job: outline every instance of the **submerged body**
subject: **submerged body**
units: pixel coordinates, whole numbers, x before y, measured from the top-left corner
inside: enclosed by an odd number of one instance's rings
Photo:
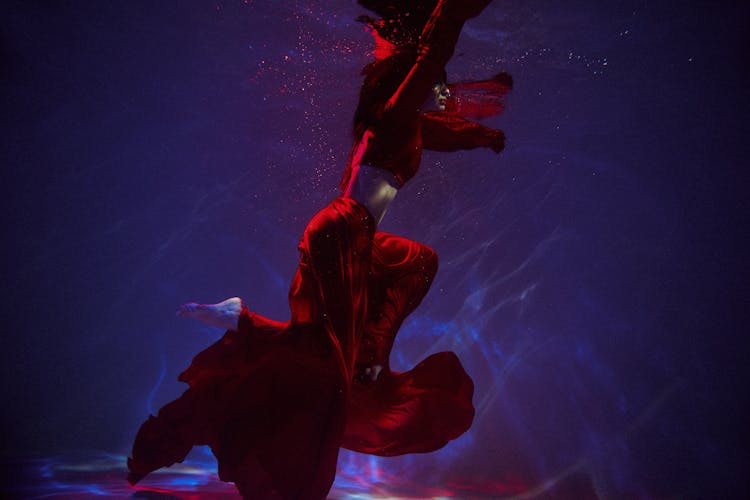
[[[378,97],[382,89],[366,79],[359,103],[372,104],[364,112],[342,183],[342,194],[310,219],[299,243],[300,261],[289,291],[290,321],[276,322],[244,308],[238,298],[213,306],[186,305],[181,313],[231,328],[223,338],[199,354],[179,378],[191,386],[181,397],[167,405],[140,427],[128,465],[132,484],[153,470],[181,461],[193,445],[209,444],[218,461],[221,480],[234,481],[243,497],[270,499],[324,499],[334,479],[339,447],[384,456],[436,450],[468,429],[473,418],[473,383],[453,353],[436,353],[405,373],[392,372],[387,360],[399,327],[425,296],[437,270],[436,252],[422,244],[376,230],[399,187],[416,173],[423,148],[431,145],[421,135],[426,121],[441,131],[450,130],[455,120],[446,126],[419,111],[450,56],[464,21],[480,12],[488,0],[415,2],[435,5],[423,29],[418,54],[389,60],[383,74],[396,83],[386,96]],[[484,128],[454,140],[453,148],[485,146],[502,139],[502,132]]]

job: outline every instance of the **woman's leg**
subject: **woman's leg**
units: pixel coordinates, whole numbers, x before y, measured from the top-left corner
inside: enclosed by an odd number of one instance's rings
[[[373,243],[371,273],[369,285],[368,314],[357,358],[358,376],[363,376],[363,370],[371,369],[367,374],[374,380],[380,371],[377,367],[387,369],[389,356],[397,333],[405,318],[419,305],[429,289],[438,268],[438,260],[436,252],[424,244],[383,232],[376,232]]]
[[[376,233],[373,249],[372,277],[368,302],[368,317],[359,351],[357,375],[348,404],[347,423],[342,446],[355,451],[385,456],[434,451],[465,432],[471,424],[474,412],[472,404],[473,384],[455,354],[447,352],[433,354],[406,372],[396,373],[390,370],[388,359],[398,331],[404,320],[421,302],[429,288],[437,270],[437,257],[434,251],[425,245],[385,233]]]
[[[338,360],[343,386],[347,388],[351,382],[358,348],[367,316],[367,300],[373,235],[375,231],[375,222],[364,206],[350,198],[339,197],[314,216],[306,228],[299,246],[301,261],[299,271],[302,291],[315,296],[312,307],[316,308]],[[290,303],[293,318],[299,302],[290,292]]]

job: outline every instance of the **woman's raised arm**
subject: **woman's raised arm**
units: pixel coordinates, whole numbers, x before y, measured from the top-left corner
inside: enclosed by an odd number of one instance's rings
[[[492,0],[440,0],[433,11],[419,38],[419,52],[416,62],[386,105],[385,111],[390,114],[395,114],[394,118],[398,119],[403,113],[405,118],[418,111],[431,93],[434,83],[439,80],[448,61],[453,54],[460,33],[465,21],[478,15]]]

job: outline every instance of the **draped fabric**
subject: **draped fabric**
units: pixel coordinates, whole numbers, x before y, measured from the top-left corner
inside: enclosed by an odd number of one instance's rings
[[[373,221],[365,208],[349,198],[337,198],[311,220],[300,242],[300,263],[289,294],[292,320],[281,323],[243,309],[237,331],[229,331],[218,341],[197,355],[179,379],[190,386],[181,397],[163,407],[156,416],[149,417],[138,432],[129,464],[132,482],[158,468],[182,461],[193,445],[209,444],[218,461],[220,479],[234,482],[246,498],[323,499],[334,480],[339,447],[384,456],[436,450],[469,428],[473,416],[472,383],[453,353],[436,353],[403,374],[391,371],[388,360],[398,329],[406,316],[416,308],[425,295],[437,269],[436,253],[424,245],[382,232],[374,233]],[[375,381],[364,372],[375,365],[384,367]]]
[[[505,96],[512,90],[513,84],[512,78],[508,73],[502,72],[487,80],[458,82],[448,85],[450,95],[446,102],[445,111],[466,118],[478,120],[485,119],[502,113],[505,108]]]
[[[339,197],[334,200],[310,220],[300,242],[300,263],[290,293],[293,322],[279,323],[243,309],[237,331],[230,331],[220,340],[196,356],[192,364],[179,378],[191,386],[180,398],[162,408],[156,417],[149,417],[138,432],[128,464],[131,484],[154,470],[183,460],[193,445],[208,444],[218,460],[220,479],[233,482],[245,498],[324,499],[334,479],[356,351],[366,317],[368,276],[374,224],[367,210],[352,199]]]
[[[157,469],[183,460],[193,445],[209,444],[218,461],[220,479],[233,482],[245,498],[323,500],[334,481],[339,448],[386,456],[436,450],[466,431],[473,421],[473,385],[454,353],[435,353],[404,373],[393,372],[389,365],[390,352],[402,321],[422,302],[438,267],[436,253],[424,245],[375,230],[375,221],[366,208],[350,198],[338,197],[311,219],[300,240],[300,262],[289,291],[290,322],[276,322],[243,308],[237,329],[198,354],[179,378],[190,386],[180,398],[166,405],[139,428],[128,465],[131,484]],[[378,10],[402,9],[404,23],[410,24],[409,7],[421,8],[420,34],[415,54],[404,53],[379,64],[379,70],[388,74],[404,56],[408,66],[389,76],[398,85],[381,100],[372,96],[383,91],[376,80],[365,80],[362,96],[375,101],[383,110],[367,128],[371,136],[360,161],[390,171],[401,184],[417,173],[423,145],[422,128],[425,122],[446,140],[455,139],[446,150],[487,145],[499,151],[503,137],[483,128],[467,127],[459,120],[422,119],[419,110],[449,60],[465,20],[478,14],[490,0],[419,0],[395,2],[377,0]],[[352,172],[351,162],[343,178],[348,179]]]

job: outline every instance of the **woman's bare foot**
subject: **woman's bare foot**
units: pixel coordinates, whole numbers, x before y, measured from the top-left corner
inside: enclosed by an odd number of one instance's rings
[[[183,316],[193,318],[210,325],[231,330],[236,330],[243,305],[242,300],[238,297],[233,297],[216,304],[200,304],[192,302],[181,305],[175,313],[179,316]]]

